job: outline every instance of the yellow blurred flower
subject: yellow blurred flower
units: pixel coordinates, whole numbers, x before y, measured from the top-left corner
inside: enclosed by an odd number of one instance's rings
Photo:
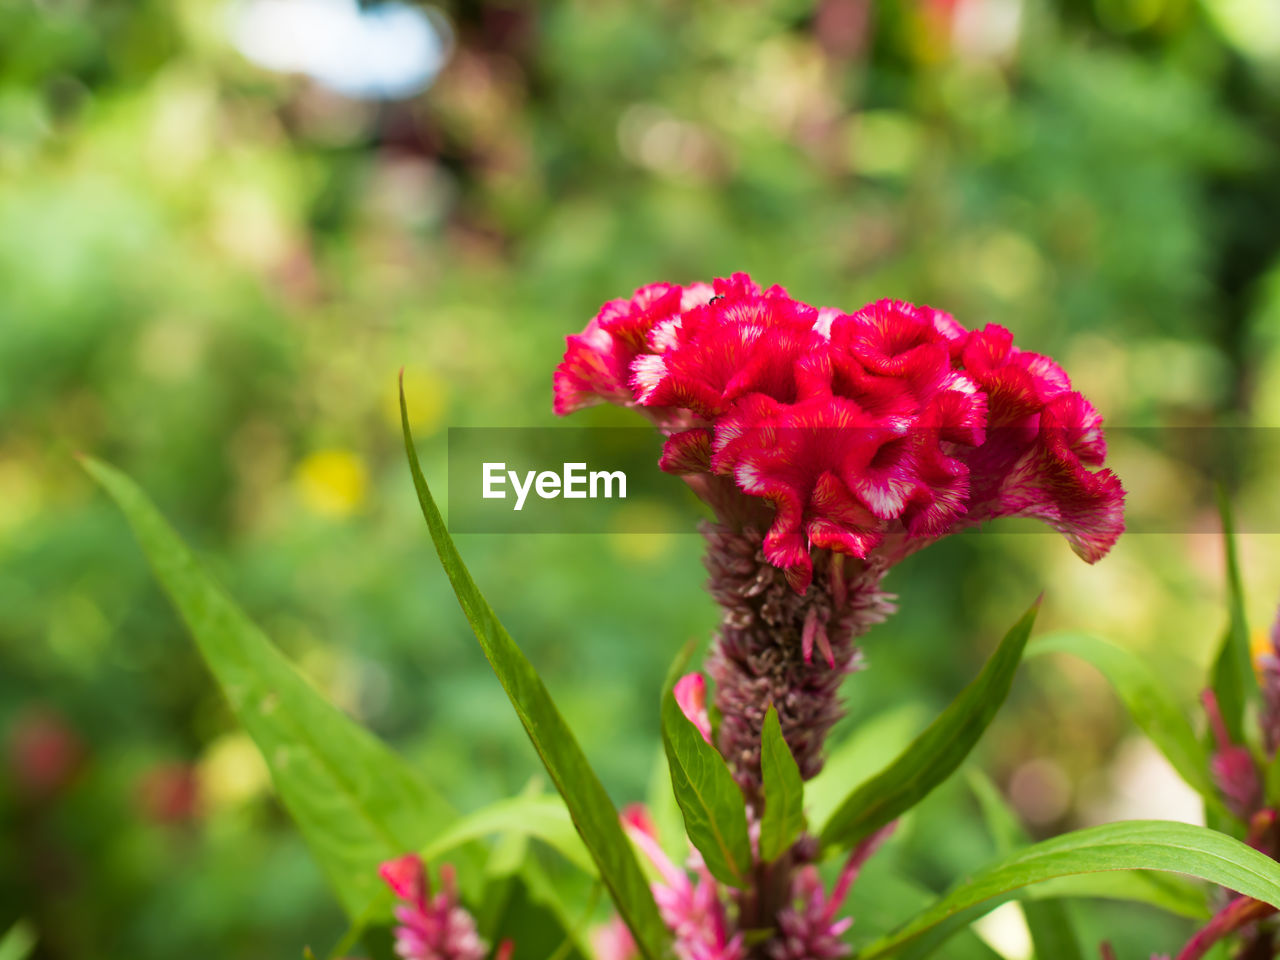
[[[198,764],[197,771],[201,796],[212,809],[227,809],[243,805],[266,791],[270,782],[269,772],[256,746],[245,733],[235,732],[220,737],[207,748]]]
[[[1273,654],[1273,646],[1269,629],[1259,628],[1252,632],[1250,646],[1251,658],[1256,672],[1261,673],[1263,657]]]
[[[417,432],[424,433],[432,432],[440,423],[445,412],[447,396],[445,386],[439,378],[420,368],[406,367],[403,372],[404,390],[411,427]],[[398,430],[400,423],[399,382],[393,382],[389,386],[383,400],[383,410],[388,422]]]
[[[323,516],[340,517],[351,515],[365,502],[368,485],[368,474],[363,459],[353,451],[338,449],[326,449],[312,452],[299,463],[294,472],[294,485],[301,500],[308,509]]]
[[[0,460],[0,534],[18,527],[38,514],[43,506],[44,494],[39,476],[32,465],[22,461],[20,452],[15,456],[9,451],[4,451],[4,458]]]

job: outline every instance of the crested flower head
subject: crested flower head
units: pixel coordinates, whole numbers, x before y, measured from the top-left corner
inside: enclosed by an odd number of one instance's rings
[[[479,937],[473,917],[459,904],[453,869],[447,864],[441,868],[441,891],[433,896],[430,889],[430,882],[420,858],[412,853],[382,864],[379,873],[401,903],[394,910],[399,923],[395,931],[395,953],[404,960],[485,960],[489,955],[488,945]],[[510,944],[503,944],[496,956],[510,956]]]
[[[664,284],[642,288],[629,300],[610,301],[582,334],[568,338],[568,349],[555,377],[556,412],[565,413],[602,400],[640,408],[668,435],[660,467],[684,477],[727,521],[749,519],[765,529],[764,554],[803,593],[813,577],[813,550],[826,550],[887,566],[933,539],[1005,515],[1039,518],[1064,534],[1076,552],[1091,563],[1106,554],[1123,528],[1123,489],[1113,473],[1098,468],[1106,455],[1100,417],[1051,359],[1014,347],[1011,333],[997,325],[971,332],[940,310],[882,299],[851,314],[801,303],[776,286],[763,290],[742,273],[728,279],[685,288]]]
[[[632,362],[648,351],[648,343],[654,330],[678,318],[682,311],[708,301],[713,295],[712,289],[704,284],[696,284],[686,288],[664,282],[641,287],[631,298],[606,302],[581,334],[568,337],[565,356],[554,377],[554,407],[557,414],[564,415],[601,402],[633,404],[633,393],[630,387]]]

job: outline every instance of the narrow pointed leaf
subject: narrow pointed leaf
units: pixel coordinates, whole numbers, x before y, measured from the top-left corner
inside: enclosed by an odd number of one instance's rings
[[[435,862],[458,847],[474,840],[495,834],[508,834],[515,837],[538,839],[554,849],[572,863],[591,875],[595,875],[595,865],[577,832],[562,800],[556,796],[538,795],[517,797],[501,800],[459,818],[435,837],[420,851],[424,861]]]
[[[495,851],[488,871],[489,881],[482,907],[477,914],[477,924],[482,936],[495,946],[509,940],[517,946],[517,957],[543,957],[561,960],[582,960],[590,954],[580,946],[574,924],[535,861],[527,856],[527,840],[522,837],[511,837],[514,843],[508,846],[505,839]],[[514,862],[506,862],[513,853],[521,856]]]
[[[1098,899],[1119,900],[1145,903],[1177,915],[1203,920],[1211,915],[1205,887],[1174,874],[1145,871],[1119,871],[1062,877],[1039,884],[1025,891],[1025,900],[1080,899]],[[969,781],[996,845],[997,853],[1002,855],[1029,844],[1030,840],[1017,817],[988,777],[971,768]]]
[[[402,384],[400,400],[405,449],[418,498],[435,547],[467,620],[558,791],[621,916],[631,931],[642,955],[650,960],[667,956],[669,936],[611,800],[549,694],[540,677],[498,619],[465,566],[423,476],[411,433]]]
[[[1235,839],[1203,827],[1165,821],[1124,821],[1073,832],[1014,852],[975,873],[898,931],[868,945],[858,956],[862,960],[909,954],[910,945],[925,938],[935,938],[968,922],[1031,885],[1061,877],[1087,873],[1134,869],[1168,871],[1194,876],[1280,907],[1280,864]]]
[[[489,826],[503,831],[491,849],[484,871],[486,884],[474,914],[478,931],[483,939],[492,944],[500,944],[509,939],[518,942],[521,956],[541,956],[580,960],[591,954],[580,941],[578,927],[530,849],[529,837],[541,832],[528,830],[515,811],[521,810],[525,818],[534,820],[547,819],[553,826],[553,835],[561,835],[575,845],[588,870],[594,873],[594,866],[586,854],[559,797],[541,795],[540,778],[534,776],[515,800],[524,805],[498,812],[491,806],[475,813],[489,818]],[[476,820],[475,814],[460,820]],[[548,801],[546,808],[537,801]],[[438,837],[433,846],[441,844]]]
[[[930,726],[889,766],[854,790],[833,813],[820,833],[822,846],[850,847],[914,806],[953,773],[972,750],[1006,698],[1040,605],[1038,600],[1006,635],[981,672]]]
[[[34,950],[37,938],[33,929],[28,922],[20,920],[12,925],[0,941],[0,960],[25,960]]]
[[[1035,955],[1040,960],[1084,960],[1084,956],[1065,903],[1059,900],[1027,901],[1020,905],[1031,936]],[[1030,840],[1014,811],[1010,808],[994,783],[981,771],[970,769],[969,784],[977,799],[998,853],[1005,856],[1029,844]]]
[[[1258,697],[1258,684],[1252,666],[1249,636],[1232,510],[1226,491],[1220,488],[1218,492],[1219,507],[1223,529],[1228,609],[1228,626],[1221,646],[1212,668],[1211,685],[1215,693],[1228,731],[1235,743],[1245,743],[1244,718],[1246,703]]]
[[[645,792],[645,806],[655,827],[660,845],[670,858],[678,862],[687,855],[687,839],[684,832],[682,816],[674,796],[669,768],[664,747],[660,745],[654,752],[651,774]]]
[[[1029,839],[1015,812],[1008,804],[991,778],[975,767],[969,767],[965,772],[969,787],[977,802],[985,824],[998,854],[1003,855],[1028,844]]]
[[[1177,916],[1199,921],[1207,921],[1212,915],[1209,896],[1210,888],[1204,884],[1173,873],[1141,870],[1071,875],[1047,881],[1025,890],[1026,897],[1033,900],[1068,899],[1095,899],[1125,901],[1146,904]]]
[[[363,920],[380,912],[370,906],[382,901],[384,914],[389,903],[377,871],[378,863],[418,848],[455,815],[446,803],[399,756],[323,698],[228,597],[135,484],[123,474],[93,459],[84,459],[85,468],[117,502],[148,559],[156,577],[173,602],[237,718],[261,751],[283,804],[293,818],[350,917]]]
[[[794,843],[805,826],[804,801],[804,785],[799,768],[783,736],[776,708],[770,704],[763,725],[761,752],[764,804],[759,845],[761,860],[771,864]]]
[[[701,854],[709,871],[722,882],[737,887],[746,887],[751,866],[751,848],[746,819],[745,799],[719,751],[705,741],[697,727],[684,715],[669,687],[664,694],[661,711],[662,733],[675,796],[683,815],[687,837]]]
[[[1101,672],[1114,689],[1134,721],[1158,748],[1180,776],[1212,805],[1220,807],[1221,801],[1209,773],[1209,760],[1206,749],[1195,733],[1184,711],[1179,708],[1166,689],[1138,657],[1129,651],[1088,634],[1063,632],[1039,638],[1027,648],[1027,658],[1050,653],[1065,653],[1082,659]]]
[[[850,893],[847,908],[841,913],[856,919],[849,936],[855,947],[855,956],[861,956],[856,944],[867,943],[887,935],[901,925],[904,919],[914,916],[931,906],[937,899],[936,893],[903,872],[901,865],[876,856],[865,865]],[[946,960],[1004,960],[1001,956],[970,929],[959,929],[947,942]]]
[[[900,704],[855,724],[844,739],[830,750],[818,775],[805,783],[805,805],[810,822],[825,823],[847,795],[851,784],[860,783],[881,769],[901,753],[926,726],[929,720],[929,713],[923,705],[913,701]]]

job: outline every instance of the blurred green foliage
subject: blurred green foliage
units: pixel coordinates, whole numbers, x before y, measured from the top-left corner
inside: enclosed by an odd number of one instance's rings
[[[763,0],[749,4],[459,2],[442,6],[455,46],[431,88],[397,103],[348,100],[303,77],[267,73],[235,52],[224,0],[10,0],[0,6],[0,736],[0,929],[25,916],[41,937],[35,957],[291,956],[337,938],[339,911],[271,796],[258,758],[217,695],[117,517],[74,466],[69,453],[88,449],[137,476],[253,615],[331,698],[390,740],[464,808],[518,790],[537,761],[467,631],[420,526],[396,428],[395,371],[402,366],[432,482],[443,477],[446,427],[550,424],[550,370],[600,302],[657,279],[692,281],[743,269],[808,301],[852,307],[884,295],[937,304],[969,325],[1006,324],[1024,345],[1057,356],[1112,424],[1280,424],[1280,25],[1270,0]],[[965,536],[931,547],[892,575],[904,609],[866,643],[874,681],[849,681],[852,721],[913,700],[927,717],[960,688],[1012,617],[1047,587],[1043,625],[1089,628],[1154,656],[1189,698],[1224,621],[1212,503],[1189,500],[1176,467],[1156,450],[1116,449],[1116,467],[1149,513],[1175,518],[1177,533],[1130,536],[1098,569],[1086,568],[1053,536]],[[544,677],[618,802],[639,799],[653,765],[659,680],[676,648],[714,627],[694,536],[460,537],[475,575]],[[1032,668],[983,747],[993,774],[1037,832],[1122,814],[1165,783],[1100,681],[1087,670]],[[965,798],[961,787],[925,804],[904,844],[916,879],[936,888],[989,853],[988,840],[928,811]],[[1262,624],[1280,584],[1280,544],[1257,533],[1241,537],[1251,617]],[[1276,456],[1228,465],[1242,511],[1273,496]],[[1178,927],[1113,921],[1119,947],[1170,949]],[[618,411],[596,410],[580,424],[625,422]]]

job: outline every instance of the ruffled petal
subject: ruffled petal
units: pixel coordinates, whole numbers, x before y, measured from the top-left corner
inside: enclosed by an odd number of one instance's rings
[[[554,411],[561,416],[604,401],[628,406],[635,402],[631,384],[633,365],[638,357],[647,356],[652,352],[649,346],[656,330],[667,328],[677,322],[682,312],[707,302],[712,296],[712,289],[703,283],[685,287],[667,283],[656,283],[639,288],[631,298],[612,300],[605,303],[583,332],[566,338],[567,350],[553,377]]]
[[[813,574],[813,550],[829,550],[890,564],[928,541],[998,516],[1038,517],[1063,534],[1077,553],[1091,562],[1106,554],[1123,529],[1124,490],[1112,472],[1099,469],[1107,454],[1101,419],[1053,359],[1015,347],[1011,332],[995,324],[970,332],[946,312],[897,300],[878,300],[852,313],[800,303],[779,286],[764,289],[741,272],[709,285],[654,284],[606,305],[585,332],[573,338],[556,376],[556,407],[561,413],[600,400],[641,406],[668,436],[660,468],[683,477],[728,521],[766,516],[765,555],[802,592]]]

